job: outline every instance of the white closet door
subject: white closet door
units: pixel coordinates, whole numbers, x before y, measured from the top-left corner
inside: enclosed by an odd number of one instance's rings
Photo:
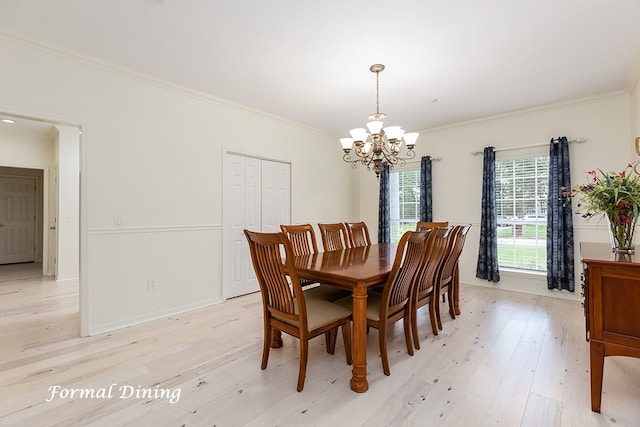
[[[290,224],[290,165],[284,163],[262,160],[262,231],[267,232],[277,232],[281,231],[280,224]]]
[[[248,229],[252,231],[280,231],[279,225],[290,222],[290,164],[257,159],[238,155],[227,154],[225,172],[225,229],[223,263],[223,297],[229,298],[253,292],[260,291],[251,260],[248,245],[243,230]]]
[[[243,230],[248,229],[254,231],[261,231],[261,160],[234,155],[227,155],[227,163],[225,207],[226,214],[225,225],[225,248],[223,256],[223,291],[225,299],[260,290],[251,263],[248,245]]]

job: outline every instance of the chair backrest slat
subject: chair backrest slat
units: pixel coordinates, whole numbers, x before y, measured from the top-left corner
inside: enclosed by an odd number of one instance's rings
[[[345,225],[347,229],[350,245],[352,247],[362,247],[371,245],[370,234],[369,236],[368,228],[365,222],[358,222],[352,223],[346,222]]]
[[[453,232],[454,236],[448,256],[444,263],[441,280],[443,283],[451,280],[463,249],[467,233],[471,227],[470,223],[469,225],[461,225],[455,227]]]
[[[302,224],[298,225],[280,225],[281,230],[286,234],[292,244],[294,255],[303,255],[316,253],[318,252],[318,248],[314,230],[312,224]]]
[[[450,239],[452,228],[437,227],[433,232],[431,240],[427,251],[423,254],[425,258],[424,263],[424,267],[418,278],[417,293],[419,299],[433,290],[434,286],[439,283],[443,266],[448,254],[448,246]]]
[[[320,230],[323,244],[325,251],[341,250],[349,247],[349,241],[346,228],[344,223],[325,224],[319,222],[318,226]]]
[[[398,244],[393,266],[386,283],[383,291],[382,302],[383,312],[380,316],[385,316],[389,313],[394,313],[405,307],[409,302],[414,285],[422,265],[421,263],[426,249],[430,230],[417,232],[415,231],[408,231],[403,234]]]

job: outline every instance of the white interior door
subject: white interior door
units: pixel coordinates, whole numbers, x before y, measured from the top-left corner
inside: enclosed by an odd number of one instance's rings
[[[261,229],[260,207],[261,203],[261,160],[228,154],[226,158],[226,166],[225,223],[225,236],[223,260],[224,297],[229,298],[260,290],[251,263],[249,250],[243,230],[248,229],[257,231]]]
[[[290,165],[285,163],[262,160],[262,232],[277,232],[281,231],[280,224],[290,224]]]
[[[0,177],[0,264],[31,262],[35,261],[35,233],[36,221],[35,212],[36,184],[34,178],[22,177]]]
[[[259,290],[250,256],[248,244],[244,235],[244,229],[255,231],[280,231],[280,223],[290,223],[290,164],[280,163],[227,153],[225,163],[225,211],[223,269],[223,289],[224,299],[255,292]]]

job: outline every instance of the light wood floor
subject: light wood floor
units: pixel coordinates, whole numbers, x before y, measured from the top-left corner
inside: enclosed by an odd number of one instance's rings
[[[421,315],[422,349],[411,358],[404,347],[401,322],[393,328],[390,343],[391,377],[384,377],[378,355],[376,330],[370,332],[368,346],[370,391],[361,395],[349,390],[350,367],[346,365],[340,338],[334,356],[325,353],[323,338],[312,340],[305,389],[300,393],[295,392],[298,364],[298,341],[284,336],[284,348],[272,350],[267,371],[259,370],[262,343],[261,304],[258,293],[237,298],[215,306],[89,338],[78,338],[78,283],[57,283],[42,277],[20,279],[15,275],[9,280],[0,280],[0,426],[125,426],[299,426],[303,425],[352,426],[640,426],[640,359],[606,358],[602,414],[590,412],[588,346],[584,339],[584,320],[579,302],[468,286],[461,286],[462,315],[453,321],[445,313],[443,333],[432,337],[427,315]],[[50,387],[57,385],[64,389],[106,389],[112,384],[144,390],[167,390],[161,398],[125,398],[115,391],[112,398],[51,398]],[[180,397],[175,404],[167,397],[179,389]],[[0,277],[10,277],[0,269]]]

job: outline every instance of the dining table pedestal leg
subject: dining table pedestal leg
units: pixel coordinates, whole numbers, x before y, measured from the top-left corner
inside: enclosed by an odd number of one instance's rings
[[[350,383],[352,390],[359,393],[363,393],[367,391],[368,387],[366,365],[366,358],[367,318],[366,314],[367,302],[367,288],[358,286],[353,288],[352,298],[353,308],[352,306],[353,316],[353,352],[352,375]]]
[[[282,335],[281,331],[274,328],[272,328],[271,336],[271,340],[270,347],[273,348],[280,348],[283,346]]]

